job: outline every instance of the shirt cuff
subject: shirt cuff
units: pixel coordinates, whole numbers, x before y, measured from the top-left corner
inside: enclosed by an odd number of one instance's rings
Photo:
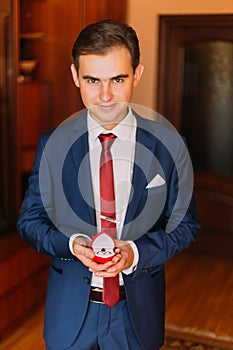
[[[69,241],[69,248],[72,254],[75,255],[74,251],[73,250],[73,243],[75,239],[75,238],[79,237],[83,237],[91,241],[90,237],[84,234],[81,234],[77,233],[72,235],[71,234]]]
[[[137,266],[139,259],[139,254],[136,244],[132,241],[127,241],[131,246],[133,250],[134,254],[134,259],[132,265],[128,268],[122,271],[124,274],[129,275],[129,274],[134,272],[137,268]]]

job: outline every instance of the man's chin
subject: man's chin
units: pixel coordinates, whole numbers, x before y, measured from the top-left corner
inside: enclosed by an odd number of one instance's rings
[[[100,124],[104,126],[105,124],[114,123],[116,124],[120,122],[127,115],[128,111],[128,103],[113,103],[115,104],[103,105],[96,105],[89,108],[90,114],[94,120],[95,120]]]

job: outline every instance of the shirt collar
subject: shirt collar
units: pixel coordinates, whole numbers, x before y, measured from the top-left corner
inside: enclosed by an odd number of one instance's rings
[[[89,111],[88,110],[87,117],[87,122],[89,137],[92,141],[92,142],[96,141],[96,140],[101,133],[110,133],[108,132],[114,133],[117,137],[118,138],[123,140],[127,140],[131,139],[135,137],[136,123],[136,119],[132,112],[132,110],[130,106],[129,107],[129,111],[125,118],[117,125],[112,129],[109,131],[104,128],[95,121],[90,115]]]

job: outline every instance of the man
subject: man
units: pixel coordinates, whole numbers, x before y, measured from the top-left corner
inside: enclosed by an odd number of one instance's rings
[[[106,20],[88,26],[81,31],[74,45],[72,53],[73,61],[71,68],[74,83],[79,88],[83,102],[87,110],[73,117],[52,132],[42,135],[29,183],[29,187],[22,206],[18,226],[19,233],[27,242],[40,252],[52,256],[45,311],[45,321],[44,334],[47,350],[75,350],[108,349],[156,350],[162,346],[164,338],[165,281],[163,264],[175,254],[186,248],[195,240],[199,225],[191,191],[190,198],[187,189],[191,181],[187,153],[184,143],[176,132],[138,116],[129,106],[133,90],[139,82],[143,72],[136,33],[131,27],[111,20]],[[110,189],[109,179],[112,175],[101,175],[103,144],[101,137],[106,134],[113,138],[106,163],[111,164],[115,193],[110,201],[114,203],[112,213],[103,211],[104,202],[102,192]],[[112,256],[110,260],[97,262],[95,258],[99,253],[104,258],[106,242],[102,240],[104,230],[112,244]],[[115,287],[110,287],[110,294],[105,287],[110,280],[116,282]],[[97,240],[101,241],[98,252],[93,248]],[[114,302],[107,302],[109,296],[117,296]],[[107,227],[109,221],[114,234]],[[181,195],[182,190],[185,186],[185,196]]]

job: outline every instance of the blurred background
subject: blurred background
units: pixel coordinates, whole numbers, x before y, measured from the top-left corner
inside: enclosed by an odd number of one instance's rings
[[[41,338],[43,305],[48,271],[49,258],[40,256],[19,239],[15,225],[34,157],[37,143],[41,132],[58,125],[71,114],[83,108],[78,89],[74,86],[70,72],[72,46],[80,30],[89,23],[104,19],[111,18],[126,22],[133,26],[138,34],[145,71],[141,82],[134,92],[133,102],[158,111],[173,124],[178,131],[185,135],[194,167],[195,195],[202,228],[197,242],[187,251],[167,263],[167,308],[166,325],[167,347],[190,348],[196,344],[215,346],[219,349],[227,349],[233,346],[233,154],[233,4],[231,0],[205,2],[201,0],[155,0],[1,0],[0,8],[0,222],[0,341],[5,350],[14,337],[19,337],[26,322],[32,327],[34,316],[39,321],[30,333],[39,343]],[[31,346],[30,349],[43,349],[43,345]],[[27,349],[24,344],[21,348],[17,345],[16,349]],[[27,340],[26,332],[21,338]]]

